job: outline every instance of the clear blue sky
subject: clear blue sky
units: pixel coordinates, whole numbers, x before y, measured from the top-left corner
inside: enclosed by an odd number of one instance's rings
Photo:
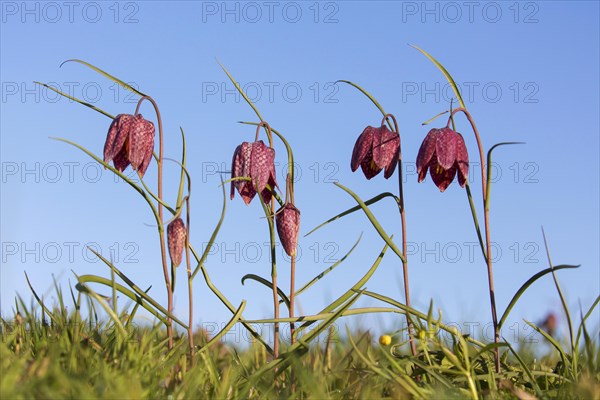
[[[135,98],[80,64],[58,65],[70,57],[86,60],[135,85],[156,99],[164,118],[167,157],[180,158],[180,125],[188,136],[189,169],[194,179],[192,243],[201,250],[218,219],[221,204],[218,171],[228,171],[235,146],[254,137],[254,129],[236,124],[240,120],[257,121],[251,109],[236,94],[215,60],[221,61],[247,90],[268,122],[287,136],[294,149],[299,169],[295,200],[302,213],[302,234],[353,204],[352,199],[330,182],[339,181],[366,199],[384,191],[396,192],[396,176],[387,182],[381,175],[367,182],[362,174],[350,172],[350,158],[355,140],[366,126],[380,123],[379,111],[353,87],[330,85],[337,79],[350,79],[370,91],[399,121],[405,163],[405,185],[412,297],[415,307],[425,310],[432,298],[447,322],[488,322],[490,318],[485,265],[480,253],[464,190],[455,182],[441,195],[429,179],[418,185],[414,164],[421,141],[429,130],[420,123],[447,108],[452,94],[439,70],[409,44],[420,45],[440,60],[463,88],[464,98],[478,125],[486,149],[500,141],[523,141],[528,144],[497,149],[491,213],[492,238],[498,251],[495,267],[497,298],[500,313],[523,282],[547,265],[540,228],[544,225],[555,264],[581,264],[582,268],[557,273],[572,310],[589,306],[599,292],[599,5],[593,1],[487,2],[396,2],[392,1],[266,2],[133,1],[129,2],[2,2],[1,38],[1,151],[2,173],[1,214],[1,316],[11,317],[16,293],[30,299],[23,272],[27,271],[36,290],[49,293],[53,274],[65,288],[75,273],[111,276],[104,265],[83,249],[91,243],[109,256],[141,287],[152,285],[152,295],[165,302],[157,237],[150,211],[139,196],[75,148],[49,139],[52,135],[71,139],[101,155],[110,119],[34,85],[33,81],[49,82],[114,114],[134,112]],[[228,213],[207,267],[215,284],[236,304],[247,299],[246,319],[268,317],[271,312],[271,292],[253,282],[239,283],[246,272],[269,277],[268,231],[258,202],[246,207],[238,196],[228,204]],[[350,287],[368,269],[383,244],[363,215],[357,213],[302,239],[297,278],[299,286],[344,255],[362,231],[363,241],[348,260],[298,299],[300,312],[315,313]],[[549,310],[563,314],[550,276],[532,286],[513,312],[506,336],[528,333],[521,319],[540,321]],[[196,323],[223,323],[231,316],[198,277],[195,296]],[[402,300],[400,263],[390,252],[367,287]],[[400,237],[399,217],[392,203],[384,202],[372,208],[388,232]],[[178,180],[177,165],[166,163],[166,200],[174,202]],[[354,322],[387,330],[399,325],[400,318],[379,316]],[[175,314],[188,315],[183,273],[175,297]],[[478,162],[477,146],[465,120],[458,119],[473,162]],[[472,166],[470,180],[478,207],[481,203],[478,167]],[[286,158],[284,148],[277,143],[278,178],[283,185]],[[288,264],[280,257],[279,282],[288,282]],[[154,182],[157,167],[152,165],[146,181]],[[144,104],[142,114],[154,120],[151,108]],[[364,298],[359,305],[377,305]]]

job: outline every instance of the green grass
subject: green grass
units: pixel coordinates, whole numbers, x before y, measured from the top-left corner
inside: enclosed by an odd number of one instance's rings
[[[189,357],[186,336],[177,337],[173,350],[167,351],[164,325],[140,327],[127,323],[129,316],[123,312],[119,317],[125,326],[126,338],[115,326],[114,321],[97,319],[93,300],[87,302],[89,318],[82,319],[80,310],[68,312],[63,303],[41,313],[39,305],[27,307],[19,298],[18,311],[12,319],[1,321],[2,341],[0,348],[0,399],[36,398],[315,398],[535,398],[600,398],[599,346],[583,328],[581,346],[576,351],[576,366],[568,344],[564,348],[566,363],[555,349],[540,358],[533,346],[522,344],[516,354],[503,345],[503,373],[494,373],[493,352],[474,339],[457,335],[439,335],[439,325],[433,320],[418,322],[417,329],[419,356],[411,357],[405,345],[382,346],[367,330],[337,335],[323,335],[328,339],[291,354],[289,367],[276,370],[267,368],[272,362],[263,346],[258,342],[240,349],[220,342],[204,348],[207,338],[201,331],[196,333],[197,352],[193,360]],[[74,302],[80,308],[81,298]]]

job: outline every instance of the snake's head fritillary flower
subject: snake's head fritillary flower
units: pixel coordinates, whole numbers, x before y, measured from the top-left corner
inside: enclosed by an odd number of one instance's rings
[[[276,212],[276,225],[278,234],[283,247],[287,254],[290,256],[296,255],[300,222],[300,211],[291,203],[287,202]]]
[[[167,228],[167,239],[169,252],[172,264],[177,267],[181,263],[183,250],[185,246],[186,238],[186,229],[183,221],[181,218],[177,218],[170,223]]]
[[[262,140],[253,142],[244,142],[235,149],[232,164],[232,179],[244,177],[251,180],[233,180],[231,184],[231,191],[230,198],[234,199],[235,189],[237,189],[245,203],[248,205],[257,193],[261,193],[264,203],[270,203],[272,196],[271,190],[275,188],[276,184],[276,176],[274,163],[275,155],[275,151],[270,147],[266,146]],[[268,185],[271,189],[267,188]]]
[[[377,175],[381,170],[385,168],[384,176],[387,180],[393,174],[399,159],[400,143],[400,138],[399,134],[390,130],[384,124],[378,128],[367,126],[357,140],[354,147],[351,162],[351,168],[354,173],[360,165],[366,178],[370,179]]]
[[[112,161],[116,169],[122,172],[131,164],[133,169],[137,171],[140,177],[143,177],[150,163],[154,146],[155,130],[154,125],[151,121],[145,120],[141,114],[132,115],[128,114],[118,114],[110,125],[104,148],[104,161],[107,163]]]
[[[439,129],[431,129],[423,141],[419,150],[416,163],[418,175],[418,182],[422,182],[425,178],[429,169],[431,177],[435,185],[439,188],[441,192],[445,191],[458,173],[458,181],[461,187],[465,186],[468,176],[469,161],[467,149],[463,138],[461,134],[447,127]]]

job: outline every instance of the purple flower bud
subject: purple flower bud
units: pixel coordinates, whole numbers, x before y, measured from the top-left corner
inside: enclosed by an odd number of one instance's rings
[[[276,225],[278,234],[283,247],[286,252],[290,257],[296,255],[300,222],[300,211],[292,204],[288,202],[283,205],[276,213]]]
[[[186,229],[183,221],[181,218],[177,218],[170,223],[167,228],[167,239],[169,252],[172,264],[177,267],[181,263],[183,250],[185,246],[186,236]]]

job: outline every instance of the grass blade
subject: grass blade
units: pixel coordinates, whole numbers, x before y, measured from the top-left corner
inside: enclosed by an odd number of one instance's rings
[[[260,283],[272,290],[273,286],[272,282],[271,282],[266,279],[254,274],[247,274],[242,277],[241,282],[243,286],[245,281],[245,280],[250,279]],[[290,301],[283,291],[278,287],[277,286],[277,291],[279,296],[281,297],[281,301],[285,303],[288,308],[290,307]]]
[[[486,193],[486,197],[485,208],[489,210],[490,196],[491,189],[492,183],[492,166],[493,168],[492,161],[492,154],[493,150],[500,146],[508,145],[525,144],[524,142],[502,142],[494,145],[490,148],[487,154],[487,174]]]
[[[534,275],[522,285],[512,298],[510,302],[498,323],[498,329],[500,329],[508,316],[510,312],[521,296],[532,284],[540,278],[547,274],[557,270],[566,269],[570,269],[579,268],[579,265],[576,266],[572,265],[560,265],[553,268],[549,268],[539,272]]]
[[[383,108],[377,100],[368,92],[360,86],[350,81],[346,80],[339,80],[333,83],[335,83],[336,84],[340,82],[348,84],[354,87],[364,94],[365,96],[369,98],[373,104],[377,107],[382,114],[384,118],[387,114]],[[391,129],[394,130],[394,128],[387,117],[386,121]]]
[[[219,340],[237,323],[238,323],[242,316],[242,314],[245,308],[246,302],[243,300],[231,319],[221,331],[207,342],[198,353],[200,353],[209,348],[213,344]]]
[[[154,308],[150,307],[149,303],[143,301],[142,297],[139,296],[134,292],[119,283],[115,283],[115,289],[120,293],[127,297],[136,302],[136,306],[140,305],[163,323],[167,323],[167,320]],[[104,285],[108,287],[112,286],[111,280],[99,276],[93,275],[83,275],[78,277],[78,281],[81,283],[96,283]],[[147,291],[143,292],[147,294]]]
[[[186,329],[189,327],[185,324],[176,317],[170,313],[163,307],[145,292],[140,289],[140,288],[115,266],[109,261],[100,254],[93,249],[89,247],[87,248],[93,253],[121,278],[136,294],[145,300],[154,307],[166,316],[170,318]]]
[[[44,304],[43,300],[39,297],[37,293],[33,288],[29,280],[27,273],[25,272],[26,281],[36,300],[41,307],[43,313],[47,313],[54,323],[58,325],[59,321],[56,318]]]
[[[227,70],[221,63],[217,61],[220,66],[229,78],[234,85],[238,91],[249,105],[253,109],[260,121],[264,121],[264,120],[257,108],[247,96],[239,85],[232,76]]]
[[[335,185],[339,187],[351,196],[356,201],[380,236],[390,247],[398,256],[404,263],[405,258],[401,251],[383,229],[378,221],[367,206],[358,195],[346,187],[337,182],[336,181]]]
[[[79,282],[79,285],[75,287],[80,291],[95,299],[102,307],[112,320],[120,333],[124,340],[127,336],[127,332],[123,326],[119,318],[116,314],[108,304],[106,300],[105,300],[83,282]]]
[[[65,64],[69,62],[74,62],[82,64],[88,67],[107,78],[112,81],[120,85],[126,89],[142,97],[146,97],[146,95],[128,84],[121,80],[91,64],[81,60],[77,59],[70,59],[63,62],[60,67]]]
[[[451,75],[446,69],[446,68],[427,52],[415,45],[409,45],[418,50],[426,56],[429,60],[433,62],[436,67],[442,72],[451,86],[458,100],[461,107],[467,109],[465,105],[460,92],[454,80]]]
[[[295,292],[295,296],[297,296],[303,292],[334,269],[339,265],[352,253],[359,243],[362,237],[362,232],[359,237],[355,243],[349,251],[341,258],[335,263],[331,266],[323,271]]]
[[[311,234],[317,230],[330,223],[336,220],[345,216],[361,209],[361,205],[358,205],[338,214],[319,225],[304,235],[305,237]],[[366,206],[373,204],[386,197],[392,197],[399,204],[400,202],[397,196],[389,192],[385,192],[378,195],[364,202]]]
[[[356,282],[353,286],[336,300],[324,308],[319,314],[331,312],[341,305],[347,300],[356,294],[366,283],[378,268],[389,246],[386,244],[383,248],[375,261],[371,267],[360,280]],[[301,326],[296,329],[298,333],[312,324],[312,322],[306,322]]]
[[[213,245],[219,232],[223,222],[226,214],[227,202],[226,192],[222,177],[220,177],[221,181],[222,193],[223,197],[222,208],[221,214],[218,222],[215,228],[201,257],[198,257],[197,254],[190,245],[190,249],[197,261],[197,265],[192,274],[190,279],[193,279],[200,270],[204,268],[204,264],[209,252]],[[203,270],[203,274],[206,281],[207,275]],[[233,308],[228,306],[233,313]]]
[[[102,114],[111,119],[115,119],[113,115],[91,104],[77,98],[69,95],[49,85],[36,81],[34,83],[45,87],[55,92],[60,95],[78,103],[90,108],[99,113]]]

